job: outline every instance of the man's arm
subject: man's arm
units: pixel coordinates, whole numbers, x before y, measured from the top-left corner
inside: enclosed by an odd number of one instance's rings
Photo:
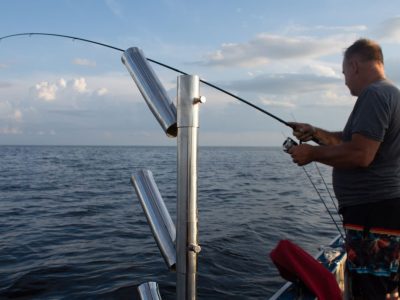
[[[320,162],[337,168],[347,168],[366,167],[370,165],[374,159],[381,143],[378,141],[370,139],[358,133],[352,135],[351,141],[334,145],[322,146],[313,146],[306,144],[302,144],[298,146],[294,146],[289,150],[294,162],[301,166],[314,161]]]

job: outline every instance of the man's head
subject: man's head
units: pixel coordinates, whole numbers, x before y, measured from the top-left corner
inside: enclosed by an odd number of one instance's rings
[[[361,93],[364,88],[375,81],[384,78],[384,63],[383,54],[380,46],[376,42],[366,39],[359,39],[344,51],[343,68],[343,73],[345,77],[345,82],[349,89],[352,95],[357,96]]]

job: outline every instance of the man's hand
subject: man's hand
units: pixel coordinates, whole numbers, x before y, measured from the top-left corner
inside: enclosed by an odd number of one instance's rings
[[[291,156],[294,162],[300,166],[305,165],[313,161],[319,162],[337,168],[347,169],[351,168],[368,167],[373,161],[380,146],[381,142],[368,138],[360,134],[354,133],[350,141],[331,146],[313,146],[306,144],[301,144],[297,146],[292,146],[288,152]]]
[[[316,130],[312,125],[304,123],[289,122],[288,124],[292,127],[293,131],[293,135],[297,137],[296,138],[303,142],[305,142],[309,141],[313,139],[313,135],[315,134]]]
[[[293,160],[293,162],[300,166],[306,165],[307,164],[313,161],[313,149],[316,147],[306,144],[299,144],[301,145],[291,147],[288,152],[291,156]]]

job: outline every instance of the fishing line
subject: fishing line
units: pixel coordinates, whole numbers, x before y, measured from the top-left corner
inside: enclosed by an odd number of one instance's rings
[[[304,166],[302,167],[309,180],[317,193],[321,201],[325,207],[326,210],[331,218],[339,233],[343,240],[345,240],[345,239],[336,221],[331,213],[324,200],[318,189],[314,183],[310,175],[307,171],[305,167]]]
[[[119,51],[124,52],[125,50],[107,44],[101,43],[91,40],[77,37],[68,35],[57,34],[49,33],[38,33],[21,33],[4,36],[0,37],[0,41],[9,38],[19,36],[31,36],[35,35],[50,36],[65,38],[81,41],[98,45]],[[238,96],[237,96],[230,92],[204,80],[200,78],[200,82],[228,95],[246,104],[271,117],[281,123],[293,129],[294,129],[292,125],[282,119],[260,107]],[[176,68],[172,67],[168,65],[152,59],[148,58],[146,59],[151,62],[184,75],[188,75],[188,73],[182,71]]]
[[[310,174],[309,174],[304,166],[302,166],[302,168],[304,172],[307,176],[314,189],[317,193],[321,202],[323,203],[327,212],[331,218],[338,231],[343,239],[345,239],[344,238],[340,229],[337,223],[327,205],[324,199],[315,184]],[[314,161],[314,164],[319,174],[330,197],[338,215],[341,221],[343,222],[343,220],[336,206],[332,195],[331,194],[327,184],[326,183],[316,163]],[[291,147],[299,145],[292,139],[288,137],[283,144],[283,149],[286,153],[287,152],[289,151]],[[302,143],[300,140],[300,144]]]
[[[320,168],[319,168],[317,163],[315,161],[314,163],[315,167],[317,170],[325,186],[325,190],[326,189],[335,208],[335,209],[341,220],[343,222],[342,216],[339,213],[338,207],[337,206],[334,200],[334,198],[330,191],[330,190],[324,178],[321,173]]]

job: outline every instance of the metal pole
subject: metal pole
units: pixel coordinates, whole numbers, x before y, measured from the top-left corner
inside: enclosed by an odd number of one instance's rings
[[[183,75],[178,77],[177,92],[177,125],[178,129],[177,150],[177,158],[178,170],[177,187],[178,191],[177,202],[177,236],[176,245],[177,295],[178,300],[196,299],[197,256],[200,251],[200,247],[198,244],[198,225],[197,198],[197,149],[198,115],[199,103],[203,102],[203,98],[199,96],[199,76]]]

